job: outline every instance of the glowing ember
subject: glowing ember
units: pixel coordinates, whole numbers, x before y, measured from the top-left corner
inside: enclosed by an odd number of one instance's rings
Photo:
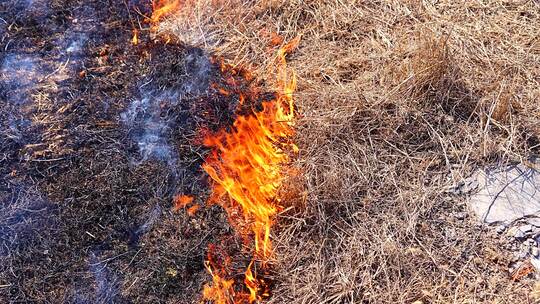
[[[194,205],[190,207],[187,210],[188,215],[193,216],[194,216],[199,209],[201,207],[198,205]]]
[[[133,29],[133,34],[132,39],[131,41],[133,45],[137,45],[139,40],[138,39],[138,31],[137,29]]]
[[[173,201],[174,207],[172,208],[176,211],[178,211],[180,209],[185,207],[193,202],[193,198],[192,196],[184,195],[179,195],[175,197]]]
[[[206,136],[203,143],[213,150],[203,166],[213,182],[213,187],[210,202],[221,205],[228,213],[229,221],[243,239],[246,247],[252,247],[252,260],[246,270],[244,282],[247,292],[235,287],[229,271],[224,266],[213,263],[211,258],[213,247],[209,248],[209,257],[206,266],[213,278],[212,283],[204,287],[203,297],[216,303],[252,303],[268,296],[266,283],[253,272],[254,261],[259,261],[263,270],[267,267],[267,263],[273,255],[270,233],[274,217],[282,208],[278,192],[284,180],[283,171],[290,161],[287,151],[297,151],[297,147],[290,141],[294,133],[294,111],[293,94],[296,84],[294,74],[289,75],[286,66],[285,55],[297,46],[299,37],[279,50],[278,55],[277,75],[278,85],[276,99],[262,103],[262,111],[238,116],[229,132],[225,130]]]

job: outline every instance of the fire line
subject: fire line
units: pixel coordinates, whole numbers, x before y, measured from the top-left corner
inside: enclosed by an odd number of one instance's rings
[[[295,116],[293,93],[296,86],[296,79],[294,73],[288,74],[285,56],[299,44],[298,37],[279,50],[277,58],[277,80],[278,86],[275,99],[263,102],[263,111],[238,116],[231,131],[223,130],[207,136],[204,140],[204,144],[212,149],[210,156],[206,159],[203,168],[210,177],[213,183],[212,193],[209,202],[221,205],[227,212],[230,223],[241,237],[248,248],[252,247],[252,259],[245,271],[244,282],[247,292],[236,286],[227,265],[219,265],[213,261],[212,256],[215,246],[210,247],[206,267],[212,278],[212,282],[204,287],[203,294],[204,299],[212,301],[217,304],[242,303],[252,303],[268,296],[269,285],[254,272],[254,265],[259,264],[262,271],[266,270],[273,255],[272,243],[270,239],[270,232],[275,216],[283,207],[278,193],[285,178],[282,170],[290,164],[289,151],[297,152],[297,148],[291,140],[294,134]]]
[[[279,192],[287,175],[285,172],[290,164],[290,154],[298,152],[298,148],[292,141],[295,131],[295,110],[293,94],[296,87],[296,78],[294,72],[289,72],[285,56],[295,49],[299,43],[301,37],[297,37],[279,49],[276,59],[276,86],[275,97],[271,100],[262,102],[262,110],[257,111],[253,109],[247,114],[238,115],[231,128],[208,134],[204,137],[203,144],[211,150],[202,167],[210,178],[212,190],[207,203],[220,205],[227,213],[229,222],[243,241],[246,255],[250,255],[250,260],[245,268],[243,281],[239,282],[231,268],[234,258],[229,256],[214,243],[209,246],[205,266],[213,281],[203,286],[203,300],[219,304],[230,304],[253,303],[269,297],[270,286],[263,276],[267,273],[274,254],[270,234],[276,216],[283,208],[283,202]],[[180,6],[180,0],[153,0],[152,4],[153,12],[149,19],[151,30],[155,30],[162,19],[178,10]],[[185,207],[191,203],[193,198],[181,195],[175,202],[175,209]],[[239,106],[243,105],[245,97],[240,93]],[[193,215],[198,207],[191,207],[189,212]],[[137,36],[134,32],[133,44],[137,44]],[[228,68],[222,64],[222,70]],[[229,92],[219,90],[223,94]]]

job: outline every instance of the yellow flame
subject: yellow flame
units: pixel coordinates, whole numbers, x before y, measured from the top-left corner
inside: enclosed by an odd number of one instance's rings
[[[151,24],[155,27],[163,18],[170,15],[174,13],[179,9],[181,4],[179,0],[155,0],[151,2],[153,11],[150,20]]]
[[[260,292],[267,289],[263,280],[259,280],[253,275],[252,268],[255,259],[260,260],[264,266],[273,254],[270,232],[275,215],[282,209],[278,192],[284,180],[283,169],[290,161],[287,150],[297,151],[297,147],[291,142],[294,131],[295,118],[293,94],[296,87],[296,79],[294,74],[288,74],[285,55],[297,46],[299,37],[278,50],[277,74],[278,86],[276,98],[262,103],[262,111],[238,116],[231,131],[223,130],[205,137],[204,144],[213,150],[202,166],[213,181],[212,193],[210,201],[219,204],[228,212],[229,221],[240,235],[254,246],[254,256],[245,273],[245,284],[250,293],[235,293],[230,281],[216,275],[212,268],[218,265],[207,264],[207,268],[213,277],[212,285],[205,286],[203,295],[205,299],[212,300],[216,303],[245,303],[246,297],[249,304],[262,298]],[[233,296],[226,299],[225,294]],[[237,213],[242,215],[239,219]]]
[[[205,266],[207,270],[212,276],[212,286],[204,286],[203,291],[203,295],[204,299],[213,301],[216,304],[228,304],[234,296],[233,288],[234,280],[226,280],[222,278],[218,275],[214,273],[211,266],[209,261],[205,261]]]
[[[133,45],[137,45],[139,40],[138,39],[138,31],[137,29],[133,29],[133,34],[132,39],[131,41]]]

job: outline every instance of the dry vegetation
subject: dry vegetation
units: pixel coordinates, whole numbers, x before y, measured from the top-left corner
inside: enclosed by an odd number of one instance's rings
[[[358,1],[336,0],[298,1],[185,0],[178,15],[161,23],[161,31],[171,31],[187,44],[152,42],[145,19],[150,13],[150,1],[116,1],[88,0],[0,1],[0,152],[0,303],[200,303],[202,285],[210,279],[203,264],[209,243],[225,242],[236,249],[242,248],[220,207],[201,208],[194,217],[170,209],[175,194],[190,194],[202,205],[210,190],[200,166],[207,151],[197,140],[199,130],[214,130],[231,125],[237,97],[224,97],[209,87],[210,82],[225,86],[226,78],[197,46],[222,56],[235,65],[246,66],[272,88],[276,49],[299,35],[302,43],[287,59],[299,78],[296,99],[299,112],[296,142],[301,150],[294,164],[300,174],[291,178],[290,205],[278,218],[272,235],[277,254],[270,303],[530,303],[540,299],[532,274],[514,282],[508,268],[513,254],[502,247],[491,228],[480,226],[472,216],[465,216],[465,198],[448,191],[477,168],[509,162],[524,162],[540,153],[540,5],[539,1]],[[162,123],[167,132],[157,134],[179,154],[166,161],[142,158],[139,140]],[[130,45],[133,26],[140,27],[140,46]],[[127,113],[138,104],[141,108],[130,121]],[[66,52],[73,43],[80,44],[80,51]],[[166,92],[186,92],[179,100]],[[149,106],[142,105],[146,99],[155,101]]]
[[[484,302],[513,303],[530,300],[531,281],[512,282],[508,273],[509,254],[498,247],[487,229],[477,226],[473,217],[458,221],[454,214],[465,210],[464,198],[451,196],[446,190],[468,176],[475,168],[505,162],[525,162],[540,151],[540,105],[540,4],[536,1],[424,1],[264,1],[248,3],[201,0],[191,4],[179,17],[162,24],[162,29],[172,31],[189,44],[198,44],[226,57],[233,63],[255,67],[261,79],[268,76],[272,55],[278,45],[302,34],[301,46],[288,60],[300,78],[296,104],[301,112],[297,140],[301,149],[297,164],[305,179],[305,199],[294,203],[296,207],[281,216],[275,235],[277,258],[276,284],[271,303],[411,303]]]

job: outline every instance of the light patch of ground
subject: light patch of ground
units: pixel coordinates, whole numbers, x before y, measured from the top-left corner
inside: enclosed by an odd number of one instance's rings
[[[480,190],[471,197],[470,204],[472,209],[478,217],[480,221],[491,224],[494,223],[503,223],[508,224],[520,219],[528,218],[535,223],[540,211],[540,172],[532,168],[527,167],[523,165],[519,165],[483,171],[478,174]]]

